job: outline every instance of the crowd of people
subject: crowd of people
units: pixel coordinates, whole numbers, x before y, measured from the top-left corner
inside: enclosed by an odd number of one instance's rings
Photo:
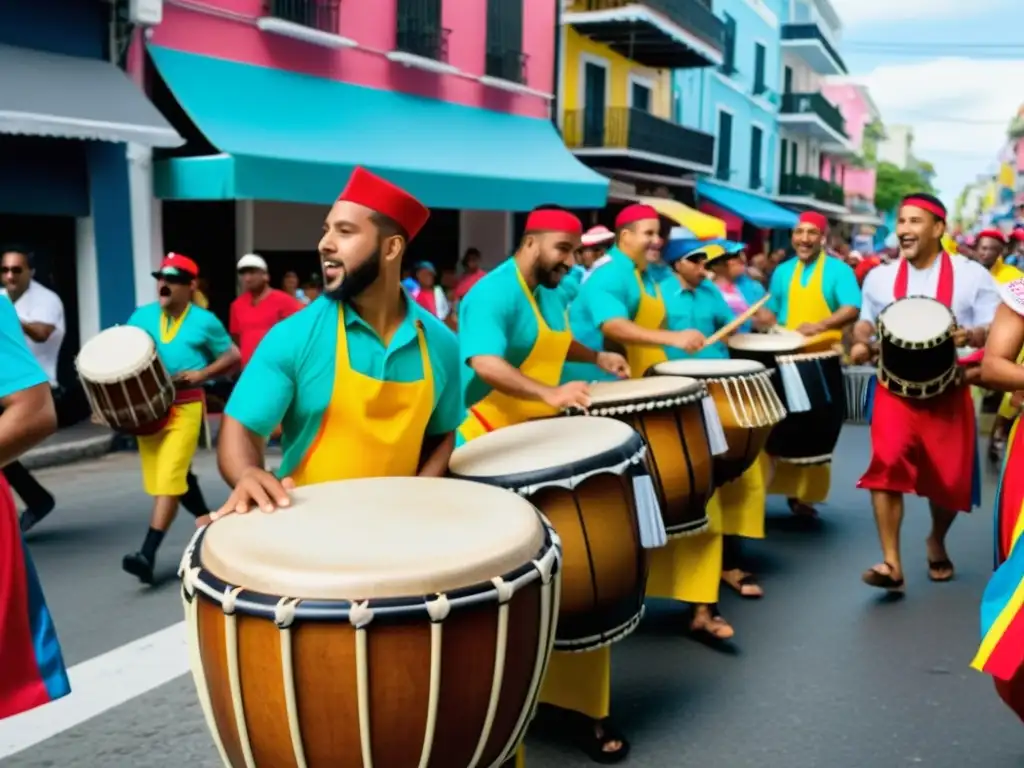
[[[137,436],[145,491],[154,499],[150,526],[140,551],[125,558],[124,570],[150,584],[158,547],[181,502],[203,525],[232,514],[287,506],[294,487],[350,478],[447,475],[450,456],[460,447],[512,425],[590,406],[593,383],[640,378],[665,361],[730,358],[727,331],[798,334],[806,347],[830,351],[838,346],[854,364],[878,360],[880,314],[896,301],[922,295],[943,304],[956,320],[955,343],[961,350],[989,348],[983,360],[965,355],[954,384],[934,398],[912,400],[875,385],[870,466],[858,485],[870,491],[882,558],[860,575],[866,585],[893,593],[905,589],[899,536],[905,493],[930,501],[933,526],[926,548],[929,579],[948,583],[956,572],[945,542],[955,517],[976,507],[976,416],[969,385],[987,386],[1007,394],[1024,390],[1022,369],[1013,365],[1024,344],[1024,279],[1005,281],[1011,239],[984,231],[965,256],[947,237],[945,207],[925,193],[905,199],[898,215],[899,253],[842,258],[826,253],[830,224],[820,213],[804,212],[792,233],[792,257],[747,257],[743,243],[682,238],[649,205],[631,204],[618,213],[613,229],[585,228],[573,213],[551,205],[531,211],[515,254],[493,270],[484,271],[477,251],[465,254],[465,275],[451,294],[438,287],[433,265],[417,263],[411,276],[402,269],[405,249],[429,218],[429,211],[405,191],[358,168],[327,216],[319,248],[323,271],[323,295],[304,306],[291,285],[281,292],[269,287],[266,262],[252,254],[237,263],[244,291],[233,306],[229,327],[193,303],[200,269],[189,257],[171,253],[154,275],[159,300],[136,311],[129,323],[148,331],[178,388],[169,419]],[[782,495],[795,515],[813,516],[830,491],[830,455],[811,462],[789,462],[769,452],[736,479],[719,487],[707,508],[718,522],[706,530],[650,549],[647,594],[691,605],[690,631],[715,643],[733,638],[735,629],[717,608],[721,584],[752,600],[766,593],[743,559],[742,538],[763,538],[766,496]],[[988,632],[976,665],[998,678],[1002,695],[1024,719],[1022,656],[1019,535],[1024,486],[1006,480],[1000,502],[1000,572],[987,593],[983,622]],[[625,760],[631,743],[611,719],[610,645],[584,653],[553,653],[540,696],[543,703],[567,715],[572,739],[597,763]],[[46,335],[22,309],[23,295],[11,292],[12,303],[0,315],[4,356],[21,362],[1,376],[0,458],[9,462],[52,427],[46,374],[39,373],[25,342]],[[190,469],[203,419],[203,383],[238,367],[242,370],[227,403],[218,440],[218,467],[232,491],[228,502],[213,513],[198,501]],[[66,683],[24,693],[29,683],[0,672],[0,716],[66,693]],[[279,435],[284,457],[277,473],[266,470],[266,445]],[[1016,429],[1007,436],[1013,466],[1024,453]],[[42,415],[18,423],[29,399]],[[4,254],[5,282],[16,260],[25,253]],[[42,663],[30,645],[17,651]],[[20,565],[20,579],[34,578]]]

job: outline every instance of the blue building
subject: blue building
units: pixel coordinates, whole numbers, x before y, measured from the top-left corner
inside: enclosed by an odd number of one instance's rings
[[[47,0],[43,2],[0,1],[0,243],[19,244],[35,254],[36,279],[58,292],[64,304],[67,328],[58,374],[65,383],[75,377],[72,363],[82,340],[111,325],[126,321],[140,294],[155,299],[150,271],[152,184],[148,175],[151,147],[178,147],[184,141],[118,66],[133,28],[122,4],[83,0]]]

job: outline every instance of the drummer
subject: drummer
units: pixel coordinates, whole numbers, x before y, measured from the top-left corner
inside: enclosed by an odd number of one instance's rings
[[[226,407],[218,445],[219,469],[234,491],[226,504],[213,515],[247,511],[254,503],[268,511],[288,503],[287,487],[352,478],[425,475],[444,476],[454,444],[454,433],[463,416],[459,387],[458,343],[452,330],[413,300],[401,287],[401,264],[409,242],[421,231],[430,211],[407,192],[364,169],[357,167],[327,215],[319,248],[325,283],[325,293],[302,311],[276,324],[262,341],[239,380]],[[266,440],[278,424],[282,425],[283,459],[277,479],[263,468]]]
[[[568,407],[590,405],[587,383],[578,380],[558,386],[566,359],[589,364],[616,378],[629,378],[629,366],[620,354],[593,351],[573,339],[558,286],[572,266],[573,253],[579,248],[583,226],[575,215],[562,209],[545,208],[530,212],[519,248],[514,255],[479,281],[464,299],[460,311],[460,357],[463,364],[463,390],[468,412],[456,438],[460,444],[500,428],[558,414]],[[585,730],[577,739],[589,755],[601,762],[617,762],[628,753],[629,743],[609,724],[611,651],[609,646],[587,653],[554,653],[541,694],[541,701],[585,717]]]
[[[875,390],[871,424],[872,444],[871,464],[857,486],[870,490],[883,556],[882,562],[863,572],[863,581],[870,586],[893,591],[903,589],[904,577],[899,541],[904,509],[903,494],[911,493],[930,500],[932,527],[927,543],[928,576],[933,582],[949,582],[955,575],[946,547],[946,536],[958,512],[969,512],[974,504],[974,483],[977,467],[975,413],[968,386],[957,385],[935,398],[922,401],[900,397],[879,385]],[[937,299],[951,309],[959,327],[954,336],[958,346],[982,347],[1001,298],[996,283],[982,266],[960,255],[949,255],[939,243],[946,228],[946,209],[936,197],[922,193],[905,197],[899,210],[897,225],[901,254],[900,260],[875,268],[868,276],[863,286],[864,304],[855,330],[851,358],[857,364],[870,359],[869,347],[880,312],[895,300],[911,296],[925,296]]]
[[[153,276],[157,280],[158,301],[137,308],[127,323],[140,328],[153,338],[160,358],[176,385],[176,393],[168,421],[157,433],[137,436],[145,492],[154,498],[150,525],[140,550],[122,558],[122,569],[146,584],[153,584],[155,557],[166,533],[175,518],[182,496],[190,490],[188,476],[204,420],[205,402],[203,383],[228,373],[239,363],[240,355],[227,330],[214,314],[192,303],[200,270],[193,260],[183,255],[170,253]],[[200,508],[197,514],[204,514],[207,510]],[[199,492],[196,484],[192,493]]]
[[[791,240],[797,258],[780,263],[773,274],[769,288],[771,298],[766,308],[776,316],[780,325],[808,337],[808,351],[820,351],[841,343],[843,329],[856,322],[861,304],[861,291],[853,269],[840,259],[827,256],[824,249],[828,233],[828,221],[822,214],[808,211],[801,214]],[[790,509],[797,515],[815,516],[814,504],[825,501],[829,493],[831,478],[831,463],[807,465],[776,461],[768,492],[787,496]]]

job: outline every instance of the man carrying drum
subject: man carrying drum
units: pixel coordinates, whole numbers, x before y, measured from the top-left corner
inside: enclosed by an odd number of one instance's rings
[[[289,504],[287,488],[342,479],[417,475],[444,476],[454,444],[454,433],[464,415],[459,388],[458,343],[452,331],[408,296],[401,286],[401,265],[408,243],[426,223],[430,211],[407,192],[362,168],[355,168],[343,192],[328,213],[319,247],[325,282],[325,293],[302,311],[276,324],[262,341],[239,380],[228,403],[218,445],[219,467],[234,493],[213,517],[232,512],[247,512],[253,504],[267,511]],[[278,424],[282,425],[283,462],[276,478],[264,469],[265,441]]]
[[[157,280],[158,300],[136,309],[127,322],[147,332],[154,340],[158,355],[177,386],[168,421],[156,433],[137,435],[145,492],[154,498],[150,524],[141,549],[122,558],[123,569],[147,585],[154,582],[153,568],[158,548],[176,515],[181,497],[190,490],[188,476],[204,420],[205,399],[202,383],[227,373],[238,364],[239,354],[226,329],[214,314],[192,303],[199,273],[198,266],[189,257],[171,253],[152,276]]]
[[[973,507],[974,481],[977,467],[975,413],[968,386],[956,384],[942,394],[925,400],[914,400],[897,395],[880,385],[876,387],[871,424],[872,444],[871,464],[857,486],[870,490],[884,561],[864,572],[862,581],[871,586],[892,591],[903,590],[904,576],[900,551],[900,531],[904,511],[903,494],[912,493],[930,501],[933,528],[927,540],[928,577],[934,582],[951,581],[955,572],[944,542],[958,511],[967,512]],[[894,301],[911,296],[935,298],[952,311],[958,326],[953,338],[958,346],[984,347],[988,328],[1000,303],[998,287],[984,267],[960,255],[951,255],[942,249],[941,240],[946,228],[946,209],[937,198],[924,193],[908,196],[901,204],[897,225],[902,258],[874,269],[864,282],[861,318],[855,328],[851,359],[858,364],[871,359],[870,346],[879,314]]]
[[[579,248],[583,225],[576,216],[566,210],[547,208],[531,211],[520,246],[515,255],[480,280],[468,293],[460,308],[460,358],[463,364],[463,394],[468,413],[457,434],[459,445],[495,430],[539,418],[555,416],[571,406],[586,408],[590,403],[587,384],[580,380],[558,386],[566,359],[589,364],[614,377],[629,378],[630,369],[622,355],[591,350],[573,339],[559,285],[572,267],[574,252]],[[610,646],[584,653],[555,653],[551,659],[540,701],[587,716],[586,732],[579,740],[589,754],[604,762],[625,758],[629,744],[606,723],[610,705]]]
[[[856,322],[861,304],[861,293],[854,270],[841,259],[829,257],[824,250],[828,232],[828,221],[822,214],[808,211],[801,214],[791,240],[796,257],[780,264],[773,273],[769,289],[771,298],[766,308],[776,316],[779,324],[808,337],[808,351],[824,351],[841,342],[843,328]],[[786,495],[791,510],[796,514],[812,516],[816,513],[813,504],[824,502],[828,495],[831,479],[831,464],[800,464],[776,461],[768,493]]]

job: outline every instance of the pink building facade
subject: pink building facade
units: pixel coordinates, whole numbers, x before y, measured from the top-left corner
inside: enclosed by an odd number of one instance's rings
[[[857,153],[862,155],[865,130],[869,124],[881,117],[865,86],[851,82],[826,82],[821,93],[839,108],[845,120],[847,133]],[[824,177],[834,173],[840,179],[846,195],[846,206],[856,214],[873,213],[876,181],[876,172],[874,168],[857,168],[850,165],[833,170],[826,161],[823,171]]]

